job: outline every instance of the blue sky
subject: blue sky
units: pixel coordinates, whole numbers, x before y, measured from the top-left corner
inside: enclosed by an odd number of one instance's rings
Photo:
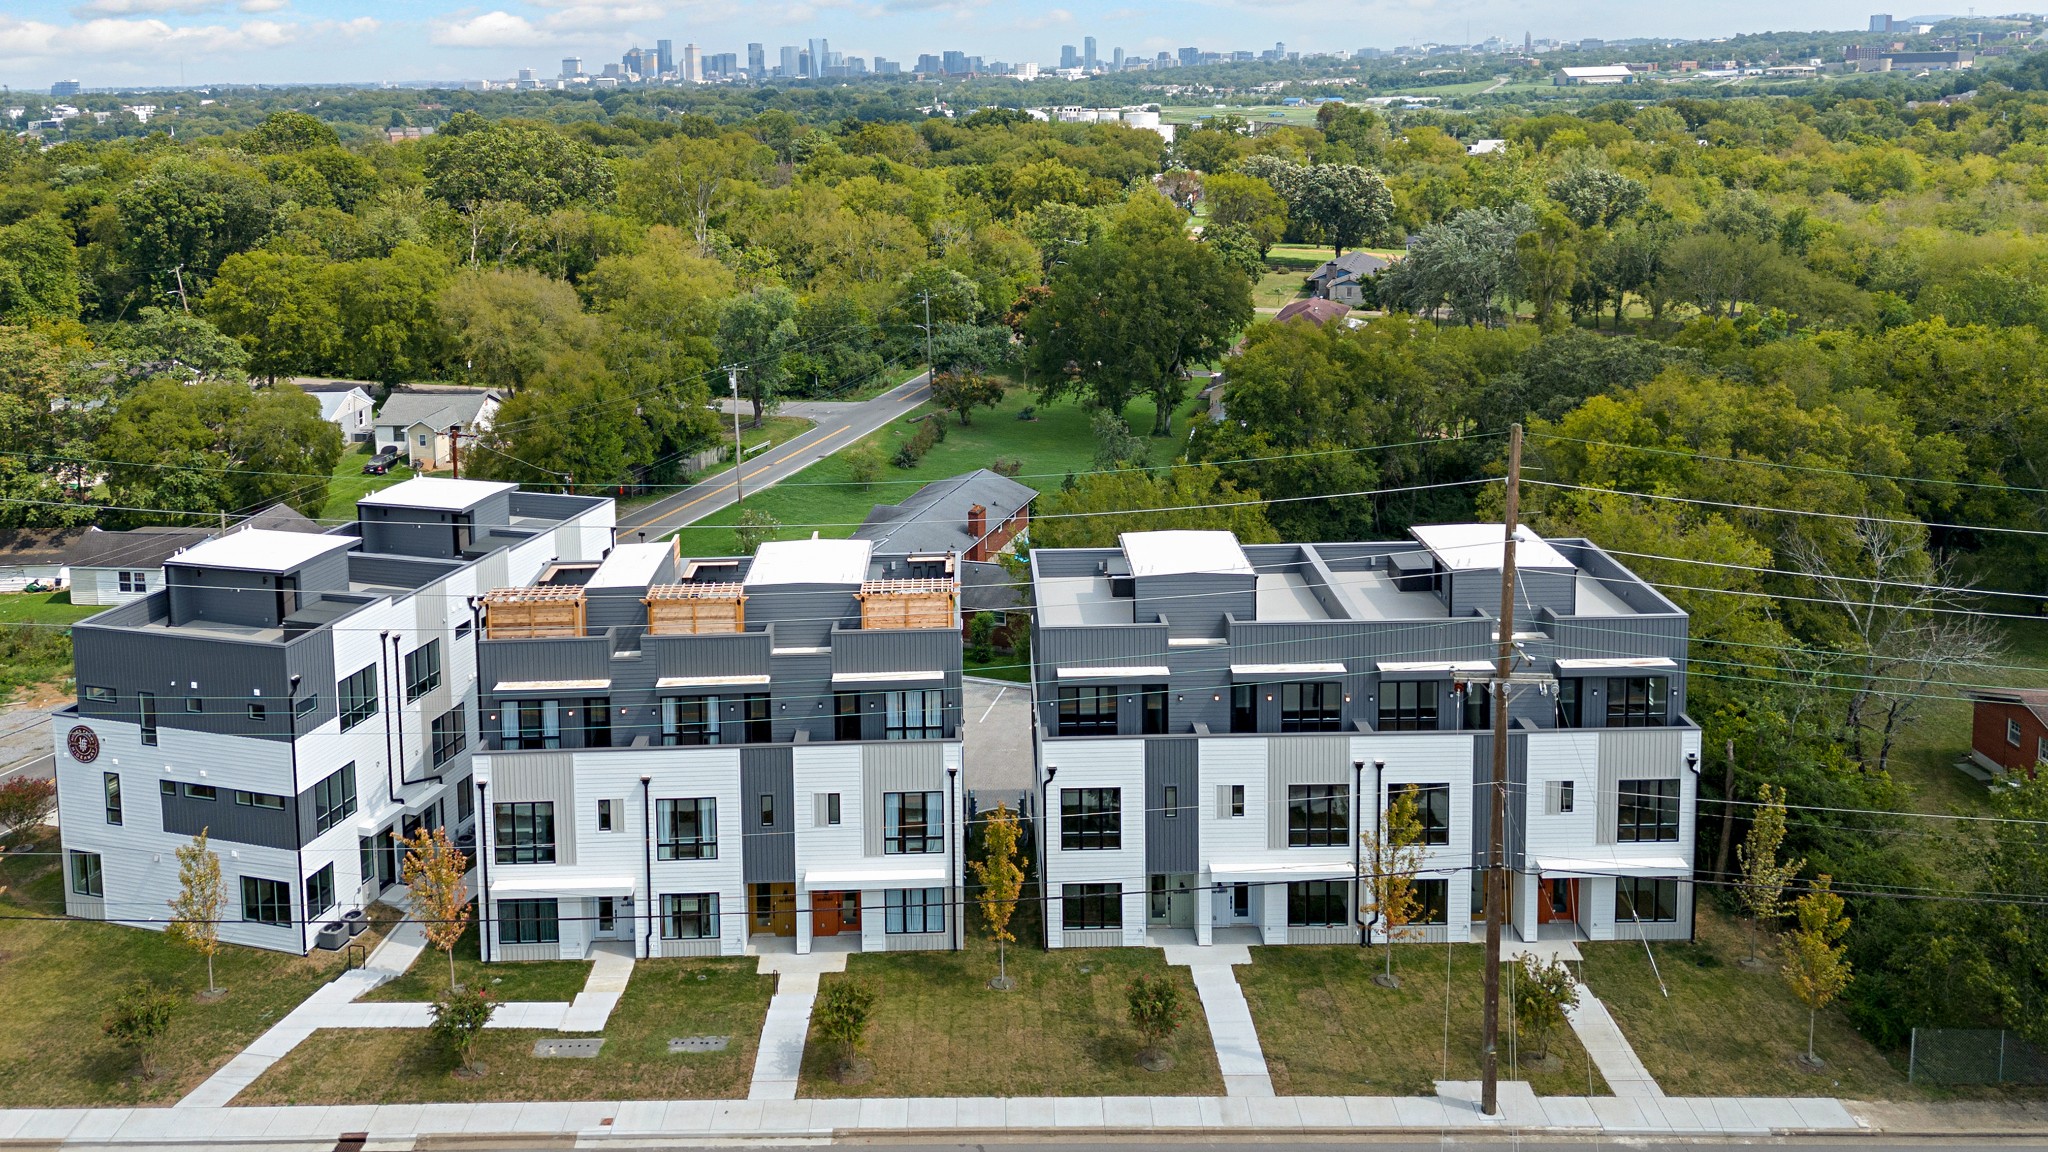
[[[1533,34],[1563,38],[1667,35],[1699,37],[1788,28],[1856,28],[1865,25],[1865,11],[1802,1],[1739,0],[1671,9],[1627,0],[1181,0],[1171,4],[1110,0],[799,0],[768,4],[733,0],[0,0],[0,83],[31,90],[74,77],[89,87],[172,83],[504,78],[527,66],[551,77],[563,56],[580,55],[592,71],[634,45],[665,38],[698,44],[705,52],[743,51],[751,40],[775,47],[822,35],[840,52],[911,60],[920,52],[958,48],[993,59],[1056,62],[1060,45],[1094,34],[1105,58],[1115,46],[1146,55],[1191,44],[1208,49],[1263,48],[1283,39],[1291,49],[1338,49]]]

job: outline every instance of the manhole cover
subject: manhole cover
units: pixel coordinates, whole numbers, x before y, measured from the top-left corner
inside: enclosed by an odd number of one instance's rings
[[[605,1041],[601,1038],[591,1039],[543,1039],[535,1042],[533,1056],[537,1058],[592,1058],[598,1055]]]
[[[728,1048],[729,1036],[695,1036],[682,1038],[672,1038],[669,1042],[668,1047],[671,1054],[724,1051]]]

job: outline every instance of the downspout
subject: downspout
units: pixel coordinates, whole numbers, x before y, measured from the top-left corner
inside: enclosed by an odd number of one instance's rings
[[[1362,902],[1362,891],[1354,889],[1353,899],[1354,923],[1359,931],[1359,943],[1362,948],[1369,945],[1368,930],[1363,917]],[[1353,811],[1362,815],[1362,783],[1363,761],[1354,761]],[[1362,865],[1362,833],[1352,836],[1354,848],[1353,884],[1357,886],[1363,886]],[[1378,830],[1378,818],[1376,810],[1375,815],[1376,835]]]
[[[491,962],[490,948],[491,938],[489,930],[490,886],[488,871],[490,853],[485,837],[486,830],[492,825],[487,801],[487,781],[477,780],[476,785],[478,796],[478,810],[476,816],[478,859],[482,882],[478,902],[478,917],[480,946],[483,962]]]
[[[385,705],[382,709],[385,729],[387,773],[387,797],[393,803],[402,805],[403,801],[397,789],[393,773],[396,762],[393,752],[392,737],[392,714],[395,707],[395,695],[392,691],[385,658],[385,643],[390,635],[388,630],[380,633],[379,671],[380,679],[380,691],[385,695]]]
[[[961,929],[966,909],[964,891],[960,886],[960,856],[964,851],[964,823],[959,823],[957,842],[950,850],[949,871],[953,894],[959,898],[949,935],[949,943],[953,951],[962,951]],[[947,803],[951,809],[948,818],[949,839],[954,839],[955,822],[961,811],[956,799],[958,767],[949,767],[947,771],[949,782]]]
[[[297,881],[295,885],[301,908],[305,907],[305,879],[303,853],[305,841],[303,834],[303,815],[300,797],[298,761],[296,739],[296,692],[302,680],[300,674],[293,674],[289,679],[287,698],[288,731],[290,738],[290,763],[293,792],[292,812],[293,816]],[[311,952],[307,931],[311,923],[310,913],[300,923],[302,956]]]
[[[390,648],[393,655],[391,673],[394,689],[391,710],[396,711],[402,707],[401,696],[403,689],[403,674],[397,659],[402,643],[402,634],[390,636]],[[401,711],[396,722],[398,778],[401,787],[410,782],[406,779],[404,765],[403,716]]]
[[[646,884],[644,907],[641,915],[646,924],[644,944],[644,954],[646,958],[653,958],[653,930],[655,913],[652,877],[652,845],[650,788],[652,776],[644,775],[640,779],[643,796],[643,849]],[[744,916],[747,911],[744,907],[740,910]],[[721,936],[724,927],[721,923]]]

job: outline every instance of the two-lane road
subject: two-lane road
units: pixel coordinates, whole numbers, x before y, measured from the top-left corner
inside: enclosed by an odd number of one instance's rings
[[[878,396],[862,402],[794,402],[784,406],[782,412],[811,418],[816,422],[810,430],[715,476],[620,515],[618,525],[619,533],[641,532],[651,541],[732,505],[737,497],[735,476],[749,494],[766,489],[893,421],[930,396],[928,377],[922,372]]]

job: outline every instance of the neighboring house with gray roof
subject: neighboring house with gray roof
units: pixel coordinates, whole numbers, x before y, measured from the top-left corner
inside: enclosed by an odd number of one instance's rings
[[[1029,510],[1038,493],[1029,487],[986,468],[928,483],[897,505],[877,505],[853,537],[873,542],[877,550],[915,554],[953,553],[959,557],[963,622],[982,610],[1002,614],[1025,603],[1018,584],[995,558],[1029,526]]]
[[[372,393],[376,385],[366,382],[300,377],[289,381],[314,398],[320,405],[323,419],[338,426],[345,444],[363,443],[373,438],[372,422],[375,405]]]
[[[165,560],[211,537],[215,529],[189,526],[148,526],[129,530],[105,530],[92,527],[68,546],[65,556],[73,604],[106,605],[126,604],[163,587]]]
[[[19,592],[32,583],[54,585],[62,583],[66,564],[66,551],[74,541],[82,537],[90,529],[78,528],[32,528],[0,530],[0,592]]]
[[[1355,307],[1365,304],[1364,282],[1391,264],[1389,259],[1359,250],[1353,250],[1321,265],[1307,278],[1307,286],[1314,297],[1332,300]]]
[[[375,417],[375,446],[400,451],[415,471],[434,471],[449,468],[455,449],[448,430],[459,425],[466,436],[489,429],[502,399],[495,390],[466,388],[410,388],[392,392]]]

